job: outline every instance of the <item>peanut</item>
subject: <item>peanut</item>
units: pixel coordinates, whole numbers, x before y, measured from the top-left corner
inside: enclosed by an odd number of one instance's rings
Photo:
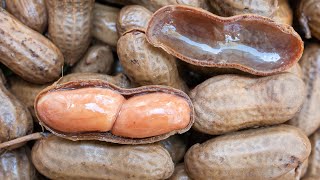
[[[32,161],[38,171],[50,179],[132,179],[165,179],[171,176],[174,169],[174,165],[168,152],[158,144],[140,145],[133,146],[129,145],[118,145],[93,141],[71,141],[62,139],[55,136],[51,136],[37,141],[32,150]]]
[[[114,48],[116,48],[118,39],[119,39],[118,33],[116,28],[116,24],[118,16],[120,10],[117,8],[99,4],[100,3],[95,3],[94,8],[93,15],[92,36],[97,39],[101,41]]]
[[[316,44],[310,44],[305,50],[300,62],[303,74],[303,80],[306,85],[307,95],[302,107],[301,111],[291,120],[288,123],[297,127],[303,130],[308,136],[317,130],[320,126],[320,114],[319,110],[320,102],[320,93],[317,91],[320,91],[320,46]]]
[[[73,67],[71,71],[74,73],[98,73],[107,74],[111,73],[112,68],[114,60],[112,52],[110,47],[106,45],[95,45],[90,47],[82,59]]]
[[[320,40],[320,19],[319,10],[320,2],[317,0],[302,0],[304,1],[299,1],[298,10],[297,8],[298,19],[302,28],[306,38],[309,39],[312,37],[314,37]]]
[[[90,43],[91,39],[91,28],[94,4],[94,0],[88,0],[84,1],[80,0],[66,1],[46,0],[46,5],[48,12],[48,27],[49,37],[59,48],[62,52],[65,59],[65,63],[72,66],[83,56],[87,49]]]
[[[86,81],[82,80],[60,84],[55,84],[45,89],[39,93],[35,101],[35,108],[36,114],[41,124],[45,126],[48,130],[59,136],[75,140],[97,140],[127,144],[135,144],[156,142],[177,133],[182,133],[190,129],[193,122],[193,107],[191,101],[186,94],[181,91],[167,87],[161,86],[145,86],[140,88],[130,89],[122,89],[100,80],[92,80]]]
[[[6,88],[1,78],[0,79],[0,142],[5,142],[9,140],[17,138],[25,135],[31,133],[33,128],[33,124],[30,113],[28,112],[27,108],[24,107]],[[21,146],[23,144],[20,144],[15,147],[11,147],[14,148]],[[0,70],[0,77],[1,77],[2,76],[2,72]],[[3,149],[0,149],[0,153],[3,152]]]
[[[119,39],[117,49],[117,53],[121,64],[125,72],[131,80],[141,86],[144,85],[152,85],[156,84],[169,86],[186,91],[187,88],[185,84],[179,76],[176,63],[174,57],[168,54],[160,49],[154,47],[147,42],[146,37],[144,33],[139,31],[133,31],[125,34]]]
[[[0,179],[3,180],[20,180],[18,179],[25,180],[30,180],[37,179],[36,176],[36,171],[31,161],[31,156],[29,148],[25,147],[21,147],[21,148],[14,150],[6,152],[0,156]]]
[[[152,12],[145,8],[145,7],[137,5],[129,5],[122,8],[119,14],[117,24],[117,29],[120,36],[121,36],[127,32],[136,29],[146,30],[148,22],[152,15]]]
[[[183,163],[176,165],[174,171],[174,172],[170,178],[168,179],[171,180],[191,180],[191,179],[188,175],[185,170],[184,163]]]
[[[47,26],[47,21],[48,17],[46,8],[44,0],[6,0],[6,9],[18,19],[23,23],[32,29],[42,34]]]
[[[215,135],[230,132],[249,127],[270,125],[283,123],[288,120],[294,117],[302,105],[306,95],[305,86],[302,80],[294,74],[288,73],[284,73],[282,74],[259,78],[234,75],[223,75],[212,77],[199,85],[191,91],[190,96],[195,108],[196,122],[195,120],[194,128],[204,133]]]
[[[300,129],[287,125],[281,125],[272,127],[242,131],[214,138],[202,144],[197,144],[191,147],[186,154],[185,161],[186,171],[191,178],[198,179],[229,179],[246,180],[269,179],[274,179],[280,177],[294,169],[298,168],[308,157],[311,150],[311,146],[307,137]]]
[[[320,129],[319,129],[309,138],[311,142],[311,154],[309,158],[309,163],[306,175],[305,176],[306,178],[310,178],[312,177],[316,179],[319,179],[320,177],[320,173],[319,175],[320,169]]]
[[[15,73],[24,79],[31,82],[40,84],[44,84],[56,80],[59,76],[61,72],[61,68],[63,64],[63,56],[57,47],[42,35],[34,31],[28,27],[23,24],[7,12],[0,7],[0,24],[1,22],[0,31],[0,62],[7,66],[9,68]]]
[[[301,57],[303,50],[303,42],[297,32],[289,25],[276,23],[270,19],[257,15],[250,14],[227,17],[223,17],[217,16],[201,9],[184,6],[174,5],[176,6],[167,6],[155,12],[149,22],[146,34],[147,41],[154,46],[161,48],[168,53],[186,62],[197,66],[227,68],[233,68],[256,75],[269,75],[279,73],[286,70],[295,64]]]
[[[175,135],[161,141],[160,142],[161,145],[168,151],[171,156],[173,161],[175,164],[181,161],[183,158],[187,149],[186,144],[180,136],[176,135]]]

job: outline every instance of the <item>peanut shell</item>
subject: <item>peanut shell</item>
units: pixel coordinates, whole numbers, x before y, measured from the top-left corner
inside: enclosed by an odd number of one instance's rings
[[[316,0],[302,0],[304,1],[299,1],[299,3],[297,11],[298,19],[301,25],[306,38],[309,39],[312,37],[314,37],[319,40],[320,40],[320,13],[319,15],[320,7],[320,1]]]
[[[318,179],[320,179],[320,173],[319,175],[320,169],[320,129],[319,129],[309,138],[311,142],[311,154],[309,158],[309,163],[306,175],[304,176],[307,177],[312,177]]]

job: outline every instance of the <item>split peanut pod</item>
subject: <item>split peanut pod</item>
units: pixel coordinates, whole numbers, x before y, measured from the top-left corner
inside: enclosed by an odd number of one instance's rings
[[[271,127],[258,129],[254,129],[232,133],[214,138],[202,144],[196,144],[189,149],[185,156],[185,164],[188,175],[192,178],[201,180],[204,179],[229,179],[246,180],[269,179],[275,179],[281,177],[293,170],[298,172],[298,169],[308,157],[310,155],[311,145],[307,136],[299,129],[293,126],[285,125]]]
[[[55,84],[40,92],[35,101],[35,108],[36,114],[41,124],[54,134],[67,139],[76,140],[97,140],[125,144],[137,144],[150,143],[162,140],[176,133],[183,133],[190,129],[193,123],[193,106],[190,99],[186,94],[179,90],[164,86],[144,86],[139,88],[129,89],[122,89],[111,84],[105,81],[97,80],[88,80],[86,81],[77,81],[60,84]]]
[[[257,15],[249,14],[230,17],[220,17],[203,10],[186,6],[177,5],[175,6],[167,6],[155,12],[149,22],[146,34],[147,39],[153,46],[161,48],[167,52],[188,63],[198,66],[222,68],[232,68],[240,70],[256,75],[269,75],[278,73],[286,70],[292,66],[300,59],[303,51],[303,42],[300,37],[291,26],[283,24],[279,24],[268,18]]]

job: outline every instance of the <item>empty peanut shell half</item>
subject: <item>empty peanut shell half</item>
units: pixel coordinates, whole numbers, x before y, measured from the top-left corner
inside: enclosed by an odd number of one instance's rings
[[[147,40],[154,46],[162,48],[167,52],[186,62],[197,66],[227,68],[232,68],[241,70],[256,75],[267,75],[279,73],[289,68],[300,59],[303,51],[303,42],[300,37],[291,26],[283,24],[279,24],[270,19],[258,15],[248,14],[229,17],[221,17],[210,13],[202,9],[179,5],[173,5],[164,7],[154,13],[150,21],[146,32]]]
[[[123,89],[101,80],[79,80],[50,86],[39,93],[35,101],[35,108],[36,114],[41,124],[55,135],[72,140],[97,140],[123,144],[139,144],[150,143],[162,140],[172,135],[177,133],[181,134],[189,130],[193,123],[193,116],[194,112],[192,103],[190,99],[184,92],[165,86],[144,86],[139,88],[127,89]]]

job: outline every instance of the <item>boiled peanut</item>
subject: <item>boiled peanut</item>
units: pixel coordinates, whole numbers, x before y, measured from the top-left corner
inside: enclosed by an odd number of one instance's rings
[[[183,140],[182,138],[177,135],[175,135],[161,141],[160,142],[161,145],[168,151],[171,156],[173,161],[175,164],[181,161],[183,158],[187,149],[186,144]]]
[[[68,65],[73,65],[83,56],[87,49],[90,43],[91,39],[91,28],[94,4],[94,0],[89,0],[83,1],[79,0],[67,1],[46,0],[46,5],[48,12],[48,28],[49,38],[57,45],[64,55],[65,61]]]
[[[187,88],[185,84],[179,76],[176,63],[174,57],[168,54],[160,49],[154,47],[147,42],[146,37],[144,33],[139,31],[133,31],[125,34],[119,39],[117,47],[117,53],[121,64],[126,74],[133,81],[140,85],[152,85],[156,84],[169,86],[186,91]]]
[[[275,13],[271,18],[276,21],[282,23],[289,24],[287,25],[292,25],[293,17],[293,13],[290,7],[288,0],[278,0],[278,7]]]
[[[316,179],[319,179],[320,177],[320,173],[319,175],[320,169],[320,129],[318,129],[310,138],[312,148],[311,150],[311,154],[309,158],[309,163],[306,175],[305,176],[306,178],[309,177],[311,178],[312,177]]]
[[[6,9],[18,19],[26,25],[32,29],[39,32],[39,33],[43,33],[45,29],[47,26],[47,19],[48,17],[46,8],[44,0],[6,0]]]
[[[156,47],[160,47],[165,51],[186,62],[197,66],[225,68],[233,68],[256,75],[269,75],[279,73],[286,70],[295,64],[301,57],[303,50],[303,42],[297,32],[289,25],[276,23],[270,19],[258,15],[248,14],[229,17],[223,17],[217,16],[201,9],[186,6],[172,5],[163,8],[154,13],[148,25],[146,33],[146,37],[149,43]]]
[[[320,17],[319,13],[320,7],[320,1],[316,0],[302,0],[304,1],[299,1],[299,5],[297,10],[298,18],[300,19],[298,19],[303,29],[306,38],[309,39],[312,37],[314,37],[320,40]]]
[[[151,19],[152,12],[145,8],[145,7],[137,5],[129,5],[122,8],[119,14],[117,24],[117,29],[120,36],[121,36],[126,32],[136,29],[146,30],[150,17]]]
[[[30,113],[28,112],[27,108],[22,105],[6,88],[0,78],[0,138],[0,142],[5,142],[25,135],[31,133],[33,128],[33,124]],[[2,73],[0,69],[0,77],[2,76]],[[1,148],[0,153],[4,150],[2,149]],[[22,145],[20,144],[16,146],[17,147]]]
[[[1,154],[0,159],[0,179],[3,180],[32,180],[37,179],[36,176],[36,171],[31,161],[31,156],[30,151],[28,147],[21,147],[21,148],[14,150],[5,152],[4,154]]]
[[[117,44],[117,42],[119,38],[116,26],[116,24],[118,16],[120,10],[117,8],[99,4],[100,3],[95,3],[94,8],[93,15],[92,36],[97,39],[101,41],[114,48],[116,48]]]
[[[108,74],[111,72],[114,60],[112,52],[110,47],[106,45],[95,45],[90,47],[82,59],[73,67],[71,71],[74,73],[99,73]]]
[[[0,31],[0,62],[7,66],[9,68],[15,73],[20,76],[24,79],[31,82],[36,83],[42,84],[54,81],[59,77],[63,63],[63,57],[61,53],[57,47],[42,35],[34,31],[28,27],[23,24],[7,12],[0,7],[0,24],[1,22]]]
[[[308,159],[306,160],[296,168],[283,175],[282,176],[275,179],[276,180],[294,180],[299,179],[305,175],[308,165]]]
[[[288,122],[288,123],[297,127],[303,130],[308,136],[315,132],[320,126],[320,114],[319,110],[320,102],[320,46],[316,44],[312,44],[307,46],[301,59],[300,62],[303,74],[303,79],[306,85],[307,95],[301,110],[293,119]]]
[[[311,146],[307,137],[300,129],[287,125],[280,125],[272,127],[242,131],[221,136],[212,139],[202,144],[197,144],[191,147],[186,154],[185,159],[185,165],[187,173],[191,178],[198,179],[234,179],[241,180],[274,179],[280,177],[293,169],[298,168],[308,157],[311,150]]]
[[[135,179],[165,179],[170,177],[174,170],[174,165],[168,152],[158,144],[142,145],[130,146],[132,145],[118,145],[94,141],[71,141],[62,139],[55,136],[50,136],[50,137],[39,140],[34,146],[32,150],[32,161],[38,171],[47,177],[53,179]]]
[[[286,71],[286,72],[290,72],[290,73],[294,74],[302,79],[303,79],[303,73],[300,65],[298,64],[300,63],[296,63],[296,64],[292,66],[292,67],[287,70]]]
[[[183,163],[176,165],[174,171],[174,172],[170,178],[168,179],[171,180],[191,180],[191,179],[188,175],[185,170],[184,163]]]
[[[73,140],[98,140],[126,144],[131,144],[152,143],[166,138],[177,133],[183,133],[190,129],[193,123],[193,107],[191,101],[187,95],[181,91],[171,88],[163,86],[148,86],[132,89],[122,89],[111,84],[105,81],[97,80],[82,80],[59,84],[54,84],[48,87],[39,93],[35,101],[35,108],[36,114],[41,124],[53,133],[59,136]]]
[[[213,134],[211,135],[221,134],[249,127],[270,125],[283,123],[288,120],[294,117],[302,105],[306,95],[305,86],[302,80],[294,74],[288,73],[284,73],[282,74],[259,78],[234,75],[223,75],[212,77],[199,85],[191,91],[190,96],[195,108],[195,114],[196,118],[194,128],[204,133]]]

